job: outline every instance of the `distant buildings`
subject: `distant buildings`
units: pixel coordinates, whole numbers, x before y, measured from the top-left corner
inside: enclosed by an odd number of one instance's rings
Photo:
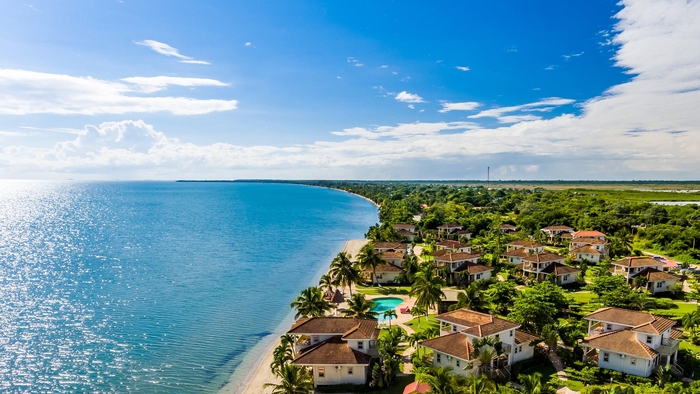
[[[634,283],[636,277],[644,277],[644,285],[649,292],[653,294],[664,292],[668,292],[670,287],[679,281],[680,278],[663,270],[664,263],[656,260],[650,257],[643,256],[639,257],[629,257],[612,262],[613,267],[612,271],[613,275],[621,275],[625,277],[630,284]]]

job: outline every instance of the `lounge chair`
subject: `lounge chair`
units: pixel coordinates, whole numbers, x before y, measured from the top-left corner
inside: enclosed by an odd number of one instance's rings
[[[400,313],[405,314],[409,314],[410,312],[410,307],[402,307],[404,308],[400,308]]]

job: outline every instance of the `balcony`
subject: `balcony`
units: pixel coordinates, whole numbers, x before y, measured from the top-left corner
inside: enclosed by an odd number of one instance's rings
[[[675,339],[666,338],[662,338],[661,345],[655,349],[658,352],[663,355],[671,355],[675,353],[678,349],[680,341]]]
[[[597,323],[591,326],[590,327],[589,331],[589,335],[593,334],[597,334],[605,332],[605,328],[606,324],[602,322],[597,322]]]

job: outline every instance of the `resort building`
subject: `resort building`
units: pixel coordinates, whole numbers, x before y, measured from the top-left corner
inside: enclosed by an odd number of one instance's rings
[[[351,384],[363,384],[367,383],[371,373],[369,369],[372,358],[377,357],[378,353],[376,343],[379,335],[378,322],[372,319],[361,319],[345,317],[314,317],[310,318],[302,318],[296,321],[287,333],[295,337],[293,349],[294,353],[293,363],[297,365],[311,368],[315,387],[322,385]]]
[[[517,232],[516,231],[516,226],[511,224],[501,224],[499,228],[499,230],[503,233],[508,234]]]
[[[364,277],[367,282],[383,284],[394,284],[398,283],[398,276],[402,271],[401,267],[391,263],[386,263],[388,264],[383,264],[377,267],[375,271],[376,273],[376,279],[373,278],[373,272],[371,269],[362,271]]]
[[[614,261],[612,271],[613,275],[622,275],[632,284],[636,277],[644,277],[647,290],[653,294],[665,292],[669,291],[669,287],[678,282],[680,278],[672,274],[663,271],[663,267],[664,263],[656,260],[650,257],[642,256],[637,257],[628,257],[620,260]]]
[[[594,263],[597,263],[608,256],[607,242],[603,234],[603,239],[596,237],[575,237],[569,240],[569,253],[575,261],[586,261]]]
[[[459,239],[459,237],[464,237],[468,240],[471,239],[473,233],[467,230],[460,230],[456,233]]]
[[[572,233],[572,237],[573,239],[578,238],[596,238],[601,240],[605,240],[607,236],[603,233],[598,231],[587,230],[583,230],[581,231],[577,231]]]
[[[510,377],[510,365],[515,362],[534,357],[534,347],[530,345],[536,336],[520,330],[520,324],[516,323],[487,314],[466,309],[459,309],[438,315],[435,319],[440,323],[440,337],[420,342],[420,346],[433,350],[433,367],[452,367],[452,373],[467,377],[478,375],[483,372],[492,377]],[[479,362],[474,355],[475,351],[473,343],[475,339],[483,340],[486,336],[501,341],[502,352],[494,358],[488,366],[481,366]]]
[[[407,245],[400,242],[375,242],[373,245],[374,250],[379,253],[390,251],[400,251],[407,252]]]
[[[406,224],[399,223],[392,225],[397,232],[400,235],[410,242],[413,242],[416,235],[416,226],[411,224]]]
[[[510,263],[514,265],[523,264],[523,259],[533,254],[542,253],[544,250],[544,245],[528,240],[517,240],[506,244],[507,252],[503,253],[499,256],[505,259]]]
[[[439,225],[437,228],[439,236],[440,235],[448,236],[453,233],[459,230],[463,230],[463,226],[459,224],[455,223],[448,223],[450,224],[445,224]]]
[[[541,229],[541,231],[545,233],[551,241],[557,236],[561,236],[565,233],[571,235],[574,231],[574,229],[568,226],[560,225],[552,225],[554,226],[549,226]]]
[[[433,258],[434,265],[439,269],[446,267],[450,269],[450,274],[447,278],[449,282],[458,284],[469,283],[480,280],[487,280],[491,278],[493,268],[477,263],[482,255],[460,252],[450,252],[445,249],[428,254]]]
[[[457,241],[453,240],[444,240],[435,244],[436,250],[446,250],[452,252],[456,252],[471,253],[472,249],[470,245]]]
[[[523,258],[523,263],[522,268],[525,275],[532,277],[538,282],[547,280],[549,276],[554,276],[554,282],[559,285],[563,285],[570,284],[575,282],[578,274],[582,271],[577,268],[568,266],[563,264],[565,259],[563,256],[547,252],[542,252],[529,255]]]
[[[403,250],[389,250],[380,253],[381,258],[386,262],[400,267],[403,265],[403,261],[407,253]]]
[[[673,328],[675,321],[647,313],[619,308],[602,308],[585,317],[589,321],[588,337],[583,340],[582,344],[584,351],[584,361],[592,361],[599,367],[644,377],[650,376],[659,366],[668,366],[675,372],[682,375],[682,370],[676,363],[681,331]]]

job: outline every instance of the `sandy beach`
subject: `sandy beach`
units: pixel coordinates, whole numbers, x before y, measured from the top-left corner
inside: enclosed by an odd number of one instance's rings
[[[257,360],[246,377],[243,384],[234,382],[230,382],[220,390],[220,394],[269,394],[272,390],[271,388],[265,389],[263,386],[267,383],[277,382],[276,378],[271,372],[269,366],[273,359],[273,350],[279,344],[279,340],[277,339],[270,344],[259,344],[262,346],[259,350],[257,347],[252,350],[249,357],[257,357]],[[360,250],[369,240],[348,240],[344,246],[343,251],[350,255],[351,260],[354,260]],[[285,331],[289,327],[282,327]],[[328,267],[324,268],[327,272]]]

